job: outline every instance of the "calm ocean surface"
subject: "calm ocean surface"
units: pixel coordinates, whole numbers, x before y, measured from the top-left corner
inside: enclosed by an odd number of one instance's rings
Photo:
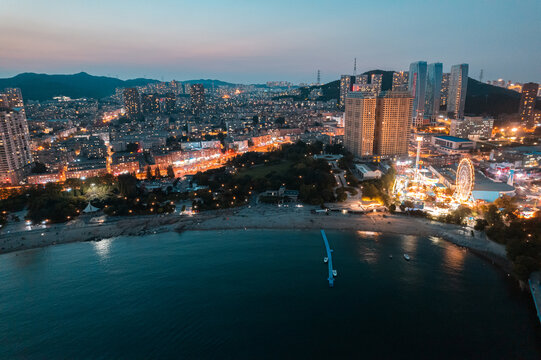
[[[328,288],[324,245],[319,231],[265,231],[249,230],[172,233],[61,245],[0,256],[0,359],[35,358],[39,359],[110,358],[147,359],[152,358],[225,359],[300,358],[429,359],[541,359],[541,334],[529,295],[519,292],[503,273],[484,260],[441,240],[406,236],[375,235],[370,233],[327,231],[338,276],[334,288]],[[406,262],[402,257],[403,253],[409,253],[413,260]]]

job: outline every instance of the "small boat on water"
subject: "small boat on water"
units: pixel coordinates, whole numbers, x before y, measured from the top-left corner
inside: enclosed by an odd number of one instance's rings
[[[388,258],[393,259],[393,255],[392,254],[388,256],[390,257]]]
[[[323,261],[325,262],[323,263],[328,263],[328,257],[324,257]]]
[[[405,260],[408,261],[410,261],[411,258],[410,257],[408,254],[405,254],[403,255]]]
[[[337,271],[333,269],[332,272],[333,276],[337,276]]]

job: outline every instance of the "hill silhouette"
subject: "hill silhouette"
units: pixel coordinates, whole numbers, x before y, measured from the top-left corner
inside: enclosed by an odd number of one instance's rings
[[[24,100],[48,100],[55,96],[68,96],[72,98],[93,98],[98,99],[112,95],[117,87],[141,86],[149,83],[158,82],[157,80],[143,79],[122,80],[115,78],[100,76],[93,76],[84,72],[70,75],[54,75],[31,73],[23,73],[10,78],[0,79],[0,89],[8,87],[17,87],[21,89]]]

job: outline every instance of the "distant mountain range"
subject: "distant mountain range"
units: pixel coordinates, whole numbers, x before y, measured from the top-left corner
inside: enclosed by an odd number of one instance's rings
[[[54,75],[30,73],[23,73],[10,78],[0,79],[0,89],[7,87],[17,87],[21,89],[24,100],[49,100],[53,97],[58,96],[67,96],[73,98],[94,98],[98,99],[112,95],[115,88],[120,87],[141,86],[150,83],[158,82],[157,80],[143,79],[122,80],[115,78],[100,76],[94,76],[83,72],[71,75]]]
[[[158,80],[141,78],[128,80],[122,80],[110,77],[89,75],[88,73],[83,72],[71,75],[54,75],[31,73],[23,73],[10,78],[0,79],[0,90],[6,87],[17,87],[21,89],[24,100],[48,100],[56,96],[68,96],[72,98],[92,98],[99,99],[112,95],[115,89],[120,87],[143,86],[147,84],[159,82]],[[520,93],[500,87],[494,86],[469,78],[465,109],[465,113],[478,115],[485,114],[496,116],[505,113],[510,114],[518,112]],[[336,80],[323,85],[303,87],[299,89],[301,94],[288,96],[296,100],[306,100],[311,90],[321,87],[322,95],[319,100],[330,100],[339,98],[339,91],[340,81]],[[382,90],[389,90],[392,86],[393,71],[374,70],[363,73],[368,75],[377,74],[383,74]],[[197,80],[180,81],[189,84],[202,83],[205,87],[220,86],[235,86],[235,84],[218,80],[208,79],[201,79]]]
[[[121,80],[116,78],[101,76],[94,76],[84,72],[70,75],[54,75],[31,73],[23,73],[10,78],[6,78],[0,79],[0,90],[7,87],[20,87],[24,100],[49,100],[56,96],[67,96],[73,98],[91,98],[100,99],[114,94],[115,88],[123,87],[142,86],[151,83],[155,83],[159,82],[158,80],[141,78],[128,80]],[[181,81],[184,83],[202,83],[205,87],[220,86],[234,86],[234,84],[229,83],[218,80],[204,79],[196,80]]]

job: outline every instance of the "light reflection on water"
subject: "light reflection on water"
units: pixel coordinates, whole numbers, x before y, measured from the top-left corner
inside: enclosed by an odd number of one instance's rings
[[[96,253],[100,258],[104,259],[108,258],[113,240],[114,239],[110,238],[108,239],[104,239],[99,241],[93,242],[93,246]]]
[[[467,251],[457,246],[447,246],[444,251],[443,258],[444,264],[449,268],[454,269],[459,272],[463,270],[464,261]]]
[[[358,244],[358,249],[361,261],[370,264],[375,264],[379,261],[380,252],[375,245],[379,240],[381,233],[377,232],[367,231],[357,231],[356,234],[359,241]],[[365,241],[370,240],[372,241]]]
[[[418,237],[411,235],[405,235],[403,236],[402,237],[403,241],[402,242],[402,246],[406,254],[407,252],[411,257],[411,254],[416,252],[418,243]]]

